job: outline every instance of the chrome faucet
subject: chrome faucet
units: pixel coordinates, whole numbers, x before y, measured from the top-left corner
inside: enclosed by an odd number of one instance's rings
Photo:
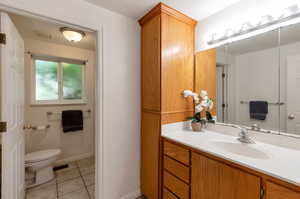
[[[251,144],[256,143],[249,137],[248,133],[249,133],[247,129],[247,128],[241,126],[235,125],[235,129],[236,128],[240,129],[239,136],[237,139],[241,142],[244,143]]]

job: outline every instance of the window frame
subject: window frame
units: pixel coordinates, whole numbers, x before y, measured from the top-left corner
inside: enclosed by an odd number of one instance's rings
[[[86,90],[85,83],[86,61],[70,59],[66,58],[48,56],[40,55],[32,55],[31,58],[31,90],[30,88],[31,94],[31,105],[62,105],[83,104],[87,104]],[[58,83],[58,99],[56,100],[37,100],[36,97],[36,60],[49,61],[58,63],[57,77]],[[82,66],[81,82],[82,86],[82,99],[64,99],[63,86],[63,67],[62,63],[75,64],[83,65]]]

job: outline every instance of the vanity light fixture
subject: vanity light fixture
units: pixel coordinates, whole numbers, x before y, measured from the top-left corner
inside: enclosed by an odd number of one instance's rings
[[[228,28],[225,34],[221,33],[213,33],[207,42],[208,45],[213,45],[215,46],[223,44],[232,42],[239,39],[248,37],[253,36],[282,27],[289,25],[296,19],[300,19],[300,2],[283,10],[278,12],[274,12],[271,14],[262,16],[255,22],[246,22],[238,27],[234,28]],[[300,21],[295,22],[299,23]]]
[[[63,35],[68,41],[73,42],[78,42],[82,40],[83,38],[84,36],[85,38],[85,33],[83,31],[77,30],[70,28],[66,27],[62,27],[61,29],[60,27],[60,30]]]

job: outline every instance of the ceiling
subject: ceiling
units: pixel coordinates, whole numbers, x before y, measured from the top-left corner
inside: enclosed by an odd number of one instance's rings
[[[59,29],[65,26],[61,24],[57,24],[38,19],[29,17],[22,16],[11,14],[9,14],[9,15],[19,31],[23,38],[33,39],[42,41],[51,42],[58,44],[70,46],[80,48],[91,50],[95,50],[96,48],[96,34],[93,32],[88,31],[84,31],[86,35],[80,42],[75,42],[77,43],[67,41],[61,33]]]
[[[200,20],[218,12],[231,5],[240,1],[241,0],[160,0],[103,0],[86,0],[86,1],[116,12],[136,19],[140,18],[148,11],[160,2],[162,2],[176,9],[197,20]]]

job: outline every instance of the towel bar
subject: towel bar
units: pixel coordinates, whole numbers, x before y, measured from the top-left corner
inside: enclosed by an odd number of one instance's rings
[[[49,116],[55,114],[61,114],[61,112],[55,112],[57,113],[53,112],[47,112],[45,113]],[[84,111],[83,112],[91,113],[91,110],[89,109]]]
[[[280,106],[286,104],[283,102],[277,102],[273,103],[275,102],[271,103],[268,102],[269,105],[276,105]],[[249,104],[249,102],[245,101],[240,101],[240,104]]]

